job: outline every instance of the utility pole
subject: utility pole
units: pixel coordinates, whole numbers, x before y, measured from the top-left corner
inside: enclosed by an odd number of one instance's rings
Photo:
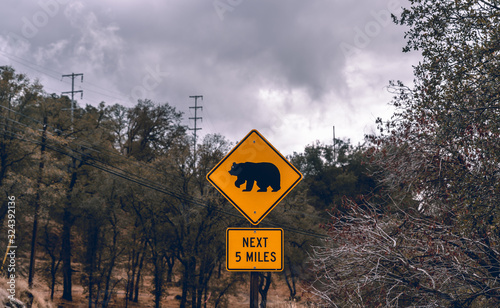
[[[68,170],[71,174],[71,179],[66,194],[66,201],[64,206],[61,248],[61,257],[63,265],[62,267],[63,275],[63,293],[62,298],[69,301],[72,301],[72,273],[73,269],[71,267],[71,230],[73,218],[71,210],[73,200],[71,196],[75,184],[77,179],[77,158],[73,156]],[[83,82],[83,74],[81,73],[77,74],[73,73],[72,74],[62,75],[62,78],[69,77],[72,79],[72,90],[61,93],[66,94],[71,93],[71,129],[73,133],[74,113],[75,104],[74,97],[74,93],[81,93],[81,98],[83,98],[83,90],[74,91],[74,81],[76,77],[81,76],[81,82]]]
[[[71,108],[70,106],[71,114],[71,129],[73,130],[74,109],[74,94],[77,93],[81,93],[81,100],[83,97],[83,91],[81,90],[75,91],[74,88],[74,81],[77,76],[81,76],[81,82],[83,82],[83,73],[79,73],[77,74],[74,73],[70,74],[62,75],[62,78],[67,77],[71,77],[72,81],[72,90],[70,91],[62,92],[62,94],[66,94],[71,93]]]
[[[336,162],[336,147],[335,132],[335,126],[333,126],[333,153],[334,157],[333,155],[334,162]]]
[[[195,113],[194,117],[191,117],[188,119],[193,120],[194,120],[194,128],[188,128],[189,130],[193,130],[194,138],[194,156],[196,160],[196,154],[197,134],[197,130],[201,130],[201,128],[197,127],[197,122],[198,120],[202,120],[202,117],[198,117],[197,114],[197,110],[203,108],[202,106],[198,106],[198,98],[202,98],[200,99],[203,100],[203,96],[201,95],[196,95],[194,96],[189,96],[189,98],[194,98],[195,100],[195,106],[193,107],[189,107],[190,109],[194,109],[194,113]]]

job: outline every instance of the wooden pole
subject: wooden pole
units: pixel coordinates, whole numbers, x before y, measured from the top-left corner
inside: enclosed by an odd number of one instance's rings
[[[259,304],[259,273],[257,272],[253,272],[252,270],[250,277],[250,308],[258,308]],[[253,227],[258,228],[259,226],[258,224]]]
[[[259,290],[258,292],[259,286],[259,276],[258,272],[251,272],[250,279],[250,308],[258,308],[259,294]]]

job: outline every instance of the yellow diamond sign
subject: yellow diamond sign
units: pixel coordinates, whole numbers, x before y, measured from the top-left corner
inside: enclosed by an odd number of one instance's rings
[[[302,178],[302,174],[282,155],[256,130],[252,130],[249,134],[232,149],[207,175],[208,181],[234,205],[252,224],[257,225],[298,183]]]

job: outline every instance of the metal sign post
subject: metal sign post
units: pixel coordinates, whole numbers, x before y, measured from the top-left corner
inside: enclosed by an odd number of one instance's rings
[[[256,130],[251,130],[207,175],[207,179],[227,200],[233,204],[236,208],[256,228],[226,228],[226,270],[231,271],[250,271],[250,308],[258,308],[259,294],[259,272],[278,271],[284,271],[284,233],[282,228],[258,228],[258,225],[264,218],[302,179],[302,174]]]
[[[258,308],[259,298],[259,276],[258,272],[251,272],[250,275],[250,308]]]
[[[259,276],[258,272],[252,271],[250,274],[250,308],[258,308],[259,300]],[[258,226],[259,225],[255,226],[258,227]],[[226,259],[227,261],[227,256]]]

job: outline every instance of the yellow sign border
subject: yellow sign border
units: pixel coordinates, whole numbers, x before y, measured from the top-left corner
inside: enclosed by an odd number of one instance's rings
[[[284,257],[285,253],[284,248],[284,230],[281,228],[238,228],[227,228],[226,231],[226,270],[232,272],[280,272],[284,270]],[[281,234],[281,267],[276,269],[267,269],[257,268],[253,269],[245,268],[229,268],[229,259],[228,257],[230,248],[229,247],[229,232],[232,231],[279,231]]]
[[[238,209],[238,211],[254,225],[258,225],[274,208],[302,179],[303,177],[299,170],[292,165],[274,146],[255,129],[253,129],[211,170],[206,177],[209,182],[232,204]],[[298,178],[274,203],[256,220],[254,220],[240,208],[236,202],[230,197],[211,180],[210,177],[247,139],[254,133],[258,135],[289,167],[298,174]]]

